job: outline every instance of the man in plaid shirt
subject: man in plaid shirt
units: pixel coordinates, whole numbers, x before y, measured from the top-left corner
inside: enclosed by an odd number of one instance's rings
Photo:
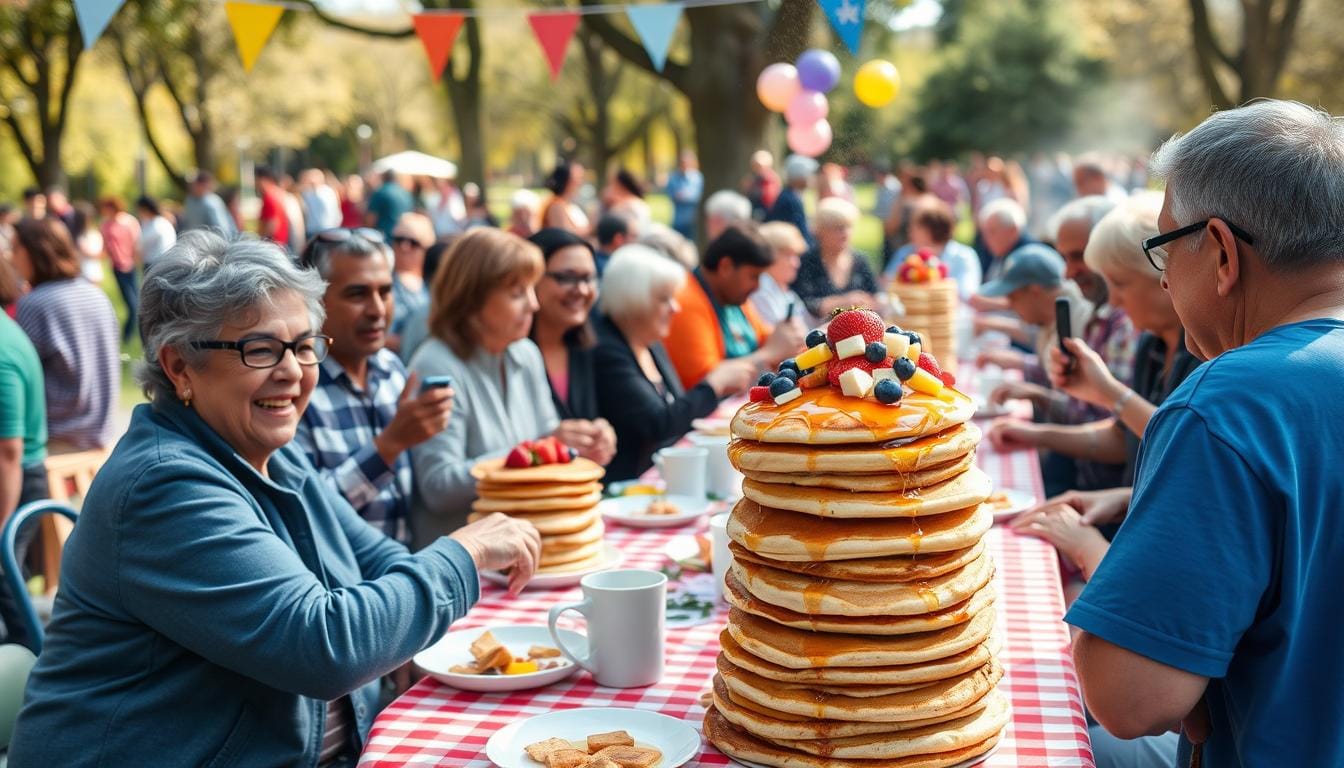
[[[393,312],[391,254],[377,231],[336,229],[317,234],[303,251],[302,264],[317,270],[328,283],[324,303],[327,314],[322,331],[333,339],[328,357],[320,364],[319,380],[301,420],[296,439],[320,474],[370,523],[401,543],[410,542],[409,512],[413,481],[409,450],[446,428],[452,410],[451,388],[420,390],[414,374],[409,378],[397,355],[384,347]]]

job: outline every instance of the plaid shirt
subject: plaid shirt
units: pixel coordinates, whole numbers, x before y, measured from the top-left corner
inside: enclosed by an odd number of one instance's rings
[[[373,441],[392,421],[406,380],[406,370],[395,353],[383,348],[368,360],[367,390],[359,389],[341,365],[330,356],[319,365],[319,379],[304,413],[295,439],[323,478],[351,504],[367,522],[402,544],[410,541],[408,518],[412,483],[412,468],[409,452],[403,452],[390,467],[378,453]]]

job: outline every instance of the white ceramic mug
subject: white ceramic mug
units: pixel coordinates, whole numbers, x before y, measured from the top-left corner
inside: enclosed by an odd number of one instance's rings
[[[730,539],[726,530],[730,513],[722,513],[709,518],[709,532],[711,543],[711,563],[714,579],[717,599],[723,600],[726,589],[725,582],[726,575],[730,569],[733,559],[729,545]]]
[[[653,461],[665,483],[667,494],[686,496],[701,499],[706,498],[707,465],[709,452],[705,447],[671,447],[662,449],[654,454]]]
[[[552,607],[548,617],[548,627],[555,645],[569,659],[592,674],[598,685],[617,688],[643,687],[656,683],[663,677],[665,649],[666,576],[658,571],[635,569],[624,569],[597,572],[584,576],[580,583],[585,598],[581,601]],[[567,648],[557,630],[557,620],[567,610],[577,610],[587,619],[588,656],[580,658]]]
[[[688,436],[693,445],[707,449],[707,491],[720,500],[734,499],[741,496],[741,485],[743,477],[732,465],[728,457],[728,447],[731,437],[724,435],[712,435],[693,433]]]

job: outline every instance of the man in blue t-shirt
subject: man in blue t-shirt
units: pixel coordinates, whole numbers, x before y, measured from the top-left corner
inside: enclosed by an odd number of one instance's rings
[[[1190,350],[1206,360],[1165,402],[1146,427],[1128,519],[1066,620],[1082,630],[1073,650],[1088,707],[1100,724],[1123,739],[1182,727],[1187,741],[1179,765],[1191,765],[1189,751],[1200,749],[1206,766],[1344,766],[1344,621],[1340,582],[1344,572],[1344,470],[1344,397],[1344,225],[1344,126],[1328,115],[1295,102],[1261,101],[1215,114],[1195,129],[1166,143],[1153,159],[1153,172],[1168,183],[1158,236],[1144,243],[1186,330]]]
[[[415,200],[394,171],[384,172],[382,185],[373,193],[368,202],[365,218],[365,225],[380,230],[388,242],[392,241],[393,230],[404,213],[414,210]]]

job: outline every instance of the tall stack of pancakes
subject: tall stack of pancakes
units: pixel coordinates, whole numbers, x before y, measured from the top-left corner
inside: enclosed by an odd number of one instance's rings
[[[519,468],[507,468],[503,458],[480,462],[471,471],[476,480],[478,497],[467,520],[473,522],[495,512],[526,519],[534,524],[541,535],[542,548],[538,574],[573,572],[593,567],[602,561],[604,525],[598,509],[602,487],[599,481],[606,472],[601,466],[587,459],[576,458],[567,463],[557,463]]]
[[[956,319],[959,303],[956,280],[941,279],[930,282],[903,282],[898,280],[891,283],[889,289],[900,301],[904,307],[905,313],[899,320],[902,327],[920,333],[927,348],[937,354],[944,370],[955,373],[958,354],[956,339]]]
[[[823,386],[781,406],[767,400],[744,405],[733,420],[732,462],[747,477],[728,526],[734,561],[725,591],[731,607],[704,729],[708,738],[727,755],[767,766],[822,767],[944,768],[974,759],[994,748],[1008,720],[1008,702],[995,687],[1003,673],[991,650],[990,633],[994,623],[993,564],[982,541],[993,515],[982,503],[991,493],[990,479],[973,464],[980,431],[968,421],[975,409],[967,397],[949,389],[944,399],[907,392],[899,405],[884,405]]]

